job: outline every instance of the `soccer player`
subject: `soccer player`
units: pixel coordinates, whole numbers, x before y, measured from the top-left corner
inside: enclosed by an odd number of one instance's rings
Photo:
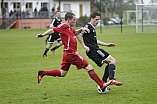
[[[53,49],[52,47],[51,51],[53,52],[53,55],[55,55],[55,49],[59,48],[62,44],[61,38],[60,38],[59,34],[51,33],[53,34],[48,34],[50,35],[46,38],[45,42],[47,42],[47,38],[49,40],[48,43],[50,44],[47,45],[45,50],[43,54],[43,57],[47,57],[47,53],[52,45],[53,45],[55,39],[58,43]],[[54,16],[51,25],[50,23],[50,28],[56,27],[61,24],[60,13],[61,12],[57,11]]]
[[[100,19],[100,14],[96,12],[95,12],[91,14],[90,18],[90,22],[83,27],[86,28],[90,30],[90,33],[87,33],[83,31],[78,35],[78,40],[81,41],[82,46],[86,49],[86,52],[87,56],[97,64],[97,66],[101,67],[104,63],[107,63],[107,66],[106,66],[104,74],[102,80],[103,78],[103,82],[107,82],[108,77],[109,77],[109,81],[112,81],[111,85],[112,84],[114,84],[118,86],[122,85],[122,83],[121,82],[117,82],[114,78],[115,73],[116,61],[111,55],[104,50],[100,48],[99,48],[98,44],[99,45],[110,47],[114,47],[116,45],[112,43],[105,43],[99,40],[97,40],[96,34],[95,27],[98,23]],[[82,41],[82,36],[83,38],[84,41]]]
[[[85,58],[80,55],[77,51],[77,43],[75,35],[77,36],[81,31],[84,31],[85,33],[89,32],[89,29],[85,28],[81,28],[77,30],[75,30],[71,28],[76,22],[75,14],[71,13],[72,12],[67,12],[65,15],[65,23],[53,28],[46,31],[45,33],[41,34],[37,34],[36,38],[41,37],[42,37],[49,34],[50,33],[60,33],[60,35],[62,42],[64,46],[63,59],[62,58],[61,70],[53,69],[55,70],[49,70],[45,71],[41,70],[38,71],[38,82],[39,84],[44,75],[53,76],[64,77],[67,73],[71,65],[71,64],[77,66],[77,68],[78,70],[82,68],[86,69],[87,70],[90,77],[103,89],[110,85],[112,81],[106,82],[108,83],[103,83],[103,82],[98,76],[95,72],[92,66],[87,62]]]

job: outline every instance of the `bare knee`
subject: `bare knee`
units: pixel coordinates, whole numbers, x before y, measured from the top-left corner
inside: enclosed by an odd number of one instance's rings
[[[67,73],[68,71],[61,70],[61,77],[64,77]]]
[[[88,71],[93,69],[92,65],[89,64],[85,69]]]
[[[49,49],[53,44],[49,44],[45,47]]]
[[[105,63],[109,64],[112,63],[116,64],[116,59],[114,59],[110,54],[110,56],[106,58]]]
[[[112,63],[116,64],[116,59],[113,58],[111,62]]]

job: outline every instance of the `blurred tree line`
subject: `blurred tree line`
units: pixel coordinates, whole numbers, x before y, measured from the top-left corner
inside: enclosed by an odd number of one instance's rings
[[[136,2],[137,4],[139,0],[101,0],[101,7],[102,13],[101,15],[103,20],[107,21],[108,20],[111,18],[115,18],[114,17],[116,14],[119,18],[123,17],[122,11],[124,12],[128,10],[135,10],[136,8]],[[91,12],[96,12],[100,11],[100,0],[91,0]],[[84,16],[80,18],[80,21],[89,20],[89,17],[85,16]]]

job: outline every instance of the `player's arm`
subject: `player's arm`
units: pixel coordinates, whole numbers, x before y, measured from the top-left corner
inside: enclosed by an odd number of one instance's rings
[[[50,29],[52,29],[54,27],[51,23],[50,25]]]
[[[80,43],[83,47],[84,48],[85,48],[88,53],[90,51],[89,47],[87,47],[84,43],[81,35],[79,34],[75,36],[77,37],[77,38]]]
[[[54,33],[54,30],[52,29],[50,29],[45,32],[46,33],[41,34],[37,34],[36,39],[40,37],[43,37],[52,33]]]
[[[115,44],[111,43],[105,43],[99,40],[97,40],[97,44],[100,45],[110,47],[112,47],[117,46]]]
[[[75,30],[75,35],[79,34],[82,30],[84,33],[90,33],[90,30],[87,28],[81,28],[77,30]]]
[[[50,28],[51,30],[54,26],[55,18],[53,18],[52,23],[50,24]]]

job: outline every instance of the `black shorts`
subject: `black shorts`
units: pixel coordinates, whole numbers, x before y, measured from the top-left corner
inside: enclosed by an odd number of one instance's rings
[[[86,51],[87,56],[97,64],[97,66],[101,67],[104,63],[104,61],[110,54],[103,50],[104,49],[99,48],[97,49],[90,49],[90,52],[87,53]]]
[[[61,41],[60,35],[59,37],[59,34],[58,34],[53,33],[49,35],[49,39],[48,43],[51,44],[55,43],[54,42],[55,39],[58,43],[59,42]]]

